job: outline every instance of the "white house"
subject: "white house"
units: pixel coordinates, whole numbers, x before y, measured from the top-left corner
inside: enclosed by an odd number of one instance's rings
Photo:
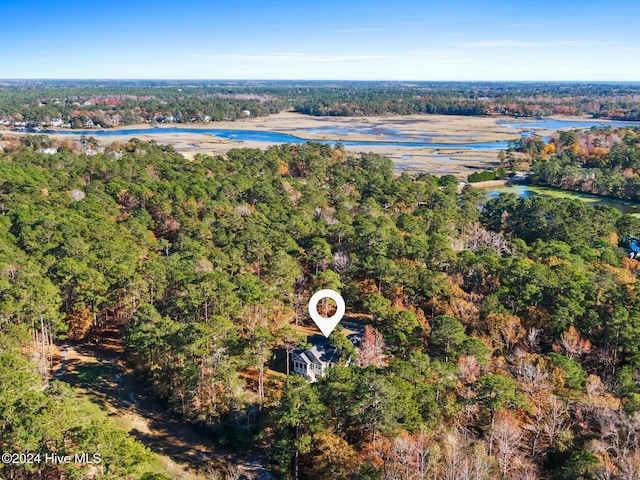
[[[41,148],[37,151],[40,153],[43,153],[51,155],[55,154],[59,151],[58,150],[57,148],[50,147],[48,148]]]
[[[325,343],[314,345],[311,349],[305,350],[297,350],[292,353],[293,371],[308,378],[313,382],[319,378],[324,376],[328,368],[332,366],[337,362],[338,358],[336,350],[330,347]]]

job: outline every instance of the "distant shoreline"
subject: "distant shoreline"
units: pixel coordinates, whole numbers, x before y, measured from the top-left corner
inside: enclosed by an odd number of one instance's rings
[[[186,123],[142,123],[116,126],[103,129],[78,129],[78,135],[101,131],[115,132],[130,130],[190,129],[195,130],[220,129],[225,130],[249,130],[268,131],[287,134],[308,140],[369,141],[375,140],[394,141],[382,133],[377,135],[355,134],[326,134],[309,132],[309,130],[328,128],[341,129],[393,129],[404,135],[432,135],[435,142],[446,144],[460,143],[449,136],[464,136],[469,143],[478,143],[509,140],[530,129],[510,126],[508,124],[531,123],[542,120],[549,120],[571,122],[632,123],[639,123],[634,121],[606,119],[595,119],[587,115],[554,115],[546,117],[515,117],[504,115],[490,115],[484,116],[427,114],[360,116],[356,117],[342,116],[314,116],[293,112],[281,112],[273,115],[234,120]],[[25,133],[55,135],[59,132],[64,132],[67,136],[75,131],[68,129],[55,129],[39,132],[20,132],[6,128],[0,128],[0,134],[20,134]],[[540,128],[539,133],[545,133],[550,130]]]
[[[150,133],[134,135],[141,140],[172,145],[180,153],[191,159],[197,154],[224,154],[232,148],[253,148],[264,149],[274,143],[254,141],[233,141],[207,134],[162,132],[166,129],[183,127],[195,130],[219,129],[236,130],[252,130],[287,134],[302,137],[306,140],[393,141],[387,133],[391,132],[411,138],[428,136],[443,145],[436,148],[410,147],[399,145],[372,145],[344,148],[351,153],[370,152],[391,158],[398,172],[422,172],[440,175],[450,174],[465,180],[469,174],[480,169],[488,169],[497,165],[497,152],[493,150],[474,150],[457,147],[447,148],[446,142],[453,144],[462,140],[471,143],[506,141],[518,137],[518,130],[497,123],[501,120],[510,118],[505,116],[487,117],[439,115],[425,115],[358,117],[314,117],[292,112],[282,112],[271,116],[250,118],[234,121],[213,122],[205,124],[173,124],[153,126],[149,124],[131,125],[108,129],[115,132],[139,128]],[[315,129],[342,129],[352,131],[381,131],[381,135],[352,134],[344,135],[308,132]],[[122,134],[105,137],[95,137],[103,146],[116,141],[128,141],[133,135]],[[79,138],[83,133],[77,135],[45,133],[56,139]],[[8,136],[25,134],[7,130]]]
[[[505,141],[517,136],[517,130],[497,123],[512,118],[505,116],[465,116],[420,114],[359,117],[313,116],[292,112],[282,112],[268,116],[204,123],[186,123],[154,124],[144,123],[111,127],[104,130],[112,132],[140,129],[144,130],[181,129],[205,130],[210,129],[268,131],[287,134],[310,140],[345,140],[356,141],[389,140],[388,135],[346,134],[342,135],[308,132],[315,129],[377,129],[396,130],[401,134],[411,136],[432,135],[436,142],[456,144],[456,140],[446,137],[451,135],[465,137],[468,142],[478,143],[496,141]],[[85,132],[100,131],[97,129],[79,129],[81,135]],[[52,130],[41,134],[55,135],[57,130]],[[1,133],[23,133],[5,129]],[[68,129],[58,129],[58,131],[74,132]]]
[[[293,112],[282,112],[274,115],[231,121],[189,124],[164,124],[156,125],[144,124],[121,126],[107,129],[112,132],[140,129],[150,132],[134,135],[141,140],[172,145],[180,153],[191,159],[197,154],[223,155],[232,148],[253,148],[264,149],[275,143],[256,141],[235,141],[208,134],[163,132],[161,130],[187,128],[193,130],[222,129],[229,130],[252,130],[288,134],[311,141],[317,140],[358,141],[393,141],[393,135],[401,135],[408,139],[429,137],[433,142],[442,144],[438,148],[414,146],[388,145],[347,146],[346,150],[353,153],[370,152],[389,157],[393,160],[397,171],[433,173],[439,175],[451,174],[465,181],[468,175],[479,169],[491,169],[498,165],[496,150],[474,150],[458,146],[449,148],[446,144],[495,142],[512,140],[528,129],[510,127],[499,122],[518,122],[512,116],[493,116],[413,115],[401,116],[397,115],[364,117],[314,117]],[[124,134],[105,137],[96,137],[102,146],[118,141],[127,142],[133,135]],[[77,139],[82,135],[91,136],[90,132],[81,131],[76,135],[51,132],[43,133],[57,139]],[[569,121],[583,121],[591,119],[583,117],[552,116],[547,118]],[[26,133],[4,129],[0,131],[6,137],[18,136]],[[334,134],[330,131],[356,133]],[[356,132],[369,132],[375,134],[365,134]]]

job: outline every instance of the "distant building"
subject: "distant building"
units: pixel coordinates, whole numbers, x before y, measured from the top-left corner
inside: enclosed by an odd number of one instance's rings
[[[63,118],[54,118],[52,119],[51,120],[50,125],[54,127],[62,127],[63,123],[64,123],[62,119]]]
[[[251,115],[251,111],[249,110],[244,110],[241,112],[243,117],[250,117]]]
[[[39,153],[43,153],[51,155],[57,153],[58,151],[58,149],[56,148],[51,147],[47,148],[42,148],[38,150]]]

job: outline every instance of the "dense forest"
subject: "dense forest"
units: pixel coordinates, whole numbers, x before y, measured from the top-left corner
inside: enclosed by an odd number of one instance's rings
[[[515,150],[525,153],[526,159],[530,162],[533,173],[531,179],[533,183],[628,200],[640,201],[640,127],[608,128],[593,128],[587,131],[572,130],[559,132],[546,142],[536,137],[524,137],[514,144]]]
[[[309,115],[332,116],[406,115],[412,114],[477,115],[503,114],[518,117],[530,117],[554,115],[589,115],[593,117],[626,120],[640,120],[640,86],[633,84],[542,83],[384,82],[288,82],[122,81],[101,82],[97,81],[5,81],[0,84],[0,121],[25,124],[29,126],[50,125],[53,120],[61,120],[72,128],[85,128],[88,121],[103,128],[149,122],[189,123],[239,119],[248,116],[263,116],[285,110],[292,110]]]
[[[232,150],[224,156],[197,155],[191,162],[167,146],[131,140],[89,158],[62,147],[55,155],[42,154],[26,140],[0,155],[0,444],[4,451],[72,452],[82,448],[101,451],[105,459],[98,478],[144,478],[149,452],[121,431],[74,414],[75,393],[62,382],[50,381],[51,342],[102,342],[104,331],[117,329],[128,361],[153,394],[177,415],[197,424],[222,445],[263,451],[280,479],[631,479],[640,468],[640,298],[636,287],[640,262],[628,258],[618,244],[620,237],[640,233],[640,220],[606,207],[594,208],[577,201],[504,195],[489,201],[470,185],[459,191],[456,177],[394,175],[391,160],[372,154],[353,155],[340,148],[315,143]],[[341,362],[314,384],[285,370],[275,372],[274,357],[307,344],[299,326],[310,325],[305,310],[310,295],[321,287],[339,290],[348,304],[348,315],[367,328],[356,346],[338,330],[328,339],[341,354]],[[6,478],[80,478],[90,467],[60,465],[40,473],[31,465],[3,465],[0,474]]]

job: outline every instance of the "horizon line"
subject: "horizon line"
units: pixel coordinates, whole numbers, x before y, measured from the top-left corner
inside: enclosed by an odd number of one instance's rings
[[[111,78],[89,77],[85,78],[77,77],[73,78],[57,77],[9,77],[0,78],[0,82],[33,81],[151,81],[178,82],[291,82],[349,82],[372,83],[391,82],[396,83],[407,82],[430,83],[591,83],[640,83],[640,80],[613,80],[565,79],[531,79],[527,80],[517,79],[476,79],[472,80],[452,79],[443,80],[415,79],[355,79],[285,78],[280,79],[266,78],[173,78],[151,77]]]

